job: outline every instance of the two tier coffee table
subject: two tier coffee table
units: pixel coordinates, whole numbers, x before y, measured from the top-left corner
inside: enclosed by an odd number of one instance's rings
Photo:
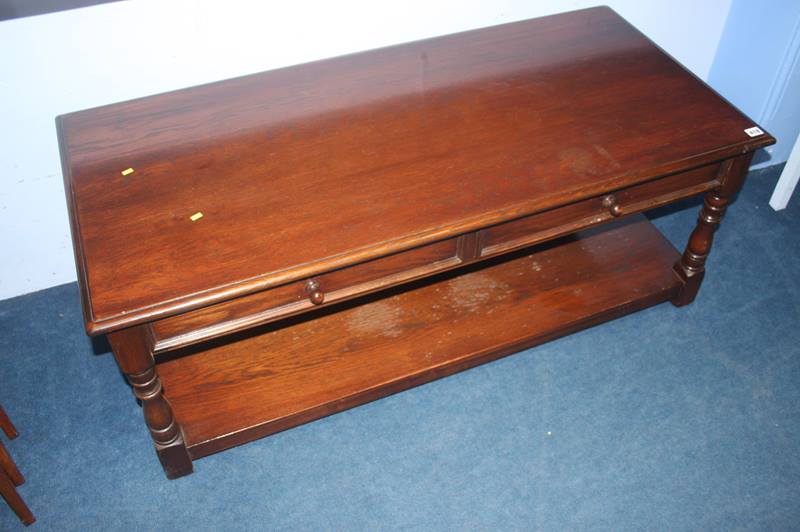
[[[688,304],[698,293],[714,231],[746,174],[753,151],[775,141],[609,8],[593,8],[329,59],[65,115],[56,120],[87,332],[107,335],[119,365],[140,401],[159,457],[170,479],[192,472],[192,460],[394,393],[657,303]],[[697,224],[682,255],[639,213],[695,195],[706,197]]]

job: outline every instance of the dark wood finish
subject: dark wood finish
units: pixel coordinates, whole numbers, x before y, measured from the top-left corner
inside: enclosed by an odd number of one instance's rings
[[[183,427],[191,456],[196,458],[260,437],[459,371],[628,312],[675,297],[680,283],[670,270],[680,254],[646,221],[625,222],[612,230],[570,238],[559,245],[528,251],[521,255],[410,290],[272,330],[165,362],[158,365],[168,396]]]
[[[597,195],[672,172],[721,160],[774,142],[768,134],[751,139],[743,130],[755,125],[608,8],[596,8],[457,34],[288,68],[61,116],[57,120],[88,330],[95,335],[229,299]],[[205,214],[201,221],[188,220],[198,210]],[[120,175],[129,166],[135,173]]]
[[[35,522],[35,517],[17,491],[16,487],[21,485],[26,481],[13,460],[2,442],[0,442],[0,494],[7,503],[25,525],[29,525]],[[8,417],[1,405],[0,407],[0,425],[7,436],[11,439],[18,437],[18,432]]]
[[[479,238],[482,256],[489,256],[541,242],[597,224],[607,222],[624,214],[629,214],[643,211],[703,192],[719,185],[718,176],[720,164],[713,164],[616,191],[612,194],[599,196],[488,228],[479,232]]]
[[[148,326],[139,326],[110,333],[108,338],[118,364],[132,388],[135,396],[141,402],[145,421],[150,431],[157,454],[168,477],[175,478],[191,473],[193,468],[184,441],[183,433],[174,416],[168,400],[164,397],[162,384],[157,371],[152,353],[152,342]]]
[[[336,271],[302,283],[294,283],[155,322],[156,353],[175,349],[303,312],[311,306],[342,301],[435,273],[455,268],[467,262],[537,243],[609,221],[624,214],[637,213],[718,187],[720,164],[716,163],[618,190],[614,194],[592,198],[461,236]],[[606,204],[613,197],[613,205]]]
[[[56,119],[87,332],[108,334],[117,361],[141,403],[159,457],[170,478],[192,472],[192,459],[418,384],[658,302],[689,303],[697,294],[715,227],[743,179],[753,150],[775,142],[768,133],[750,138],[744,130],[755,125],[608,8],[593,8],[320,61],[66,115]],[[629,215],[707,192],[699,222],[682,257],[647,223],[630,221]]]
[[[705,264],[712,246],[714,233],[718,227],[731,199],[741,188],[747,173],[753,153],[749,153],[737,158],[728,160],[720,170],[720,185],[707,194],[704,199],[704,204],[700,212],[697,224],[690,237],[684,253],[680,261],[675,264],[674,270],[683,282],[683,288],[673,302],[675,306],[683,306],[695,300],[705,274]]]
[[[457,239],[449,239],[401,253],[391,255],[325,274],[304,282],[292,283],[244,297],[155,322],[153,328],[155,339],[154,351],[159,352],[174,349],[227,334],[306,311],[324,302],[335,303],[449,269],[463,262],[457,255]]]

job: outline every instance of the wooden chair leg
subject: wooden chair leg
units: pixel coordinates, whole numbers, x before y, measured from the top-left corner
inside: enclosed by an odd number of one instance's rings
[[[18,433],[2,406],[0,406],[0,427],[9,439],[13,439],[17,437]]]
[[[18,486],[26,481],[9,454],[4,445],[0,441],[0,467],[15,485]]]
[[[0,470],[0,494],[3,498],[17,515],[24,525],[31,525],[35,520],[34,516],[21,497],[20,497],[12,480],[3,470]]]
[[[7,503],[26,526],[35,522],[35,517],[18,493],[15,487],[24,483],[25,479],[17,467],[4,445],[0,441],[0,494]],[[0,427],[9,439],[17,438],[18,433],[2,406],[0,407]]]

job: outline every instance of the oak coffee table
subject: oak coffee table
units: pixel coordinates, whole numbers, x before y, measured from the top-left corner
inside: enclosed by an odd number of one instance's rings
[[[324,60],[60,116],[56,121],[87,332],[107,335],[119,365],[140,401],[161,463],[170,479],[190,473],[195,459],[403,390],[660,302],[689,304],[698,292],[714,232],[730,200],[742,185],[753,151],[776,141],[608,8],[593,8]],[[701,215],[682,255],[638,212],[704,193]]]

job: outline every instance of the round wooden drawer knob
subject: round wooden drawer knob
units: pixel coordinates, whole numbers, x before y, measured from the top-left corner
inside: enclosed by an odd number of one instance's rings
[[[602,202],[602,205],[609,210],[610,214],[615,217],[619,217],[622,213],[622,208],[617,202],[616,197],[612,194],[605,196]]]
[[[324,302],[325,296],[324,292],[321,290],[318,281],[311,280],[306,283],[306,291],[309,295],[309,299],[313,305],[320,305]]]

